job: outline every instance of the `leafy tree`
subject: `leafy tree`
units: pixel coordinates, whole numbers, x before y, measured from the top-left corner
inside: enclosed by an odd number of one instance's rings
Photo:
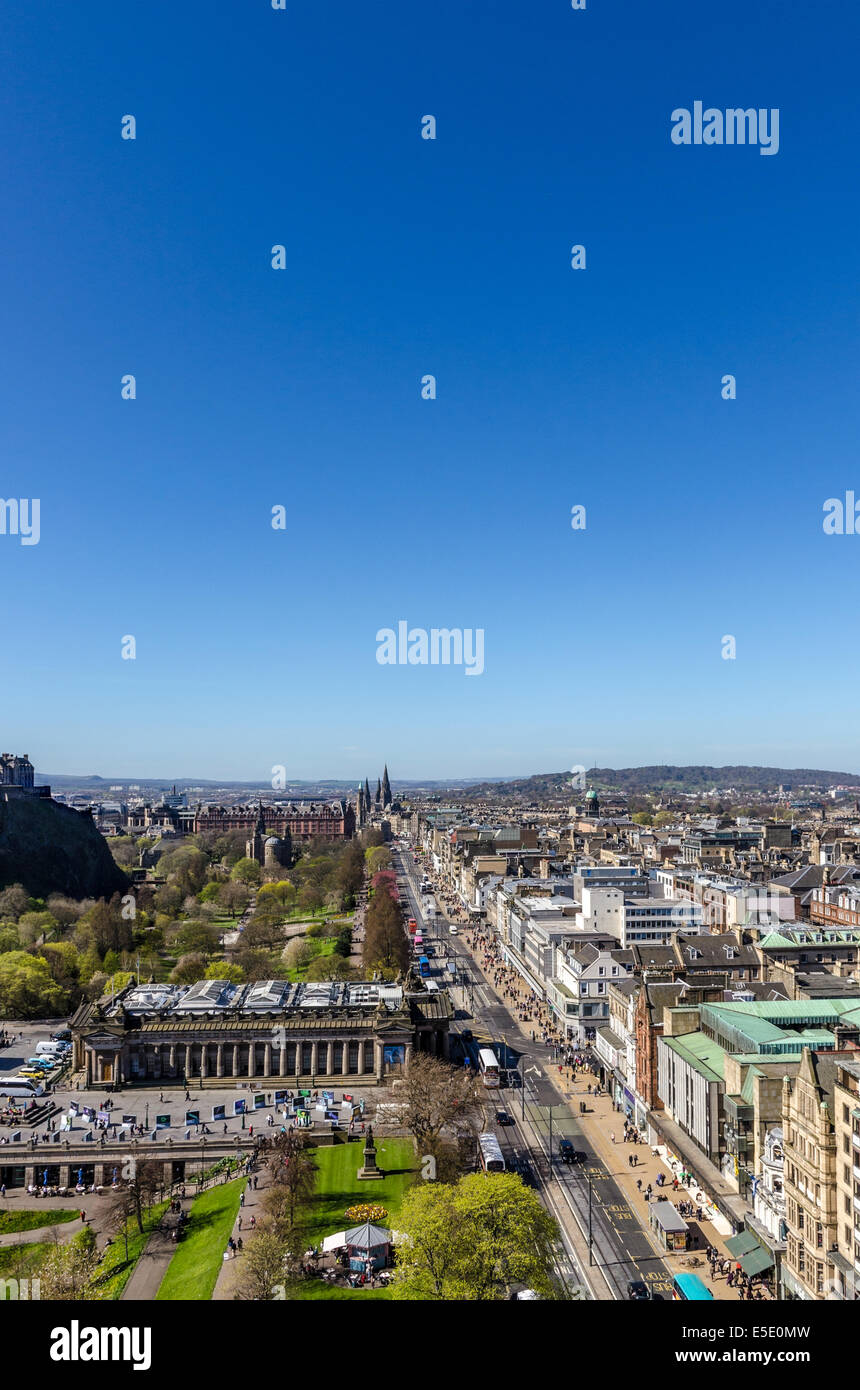
[[[0,953],[17,950],[21,944],[17,928],[14,924],[0,924]]]
[[[0,1017],[19,1019],[58,1016],[68,1011],[69,995],[53,978],[46,959],[13,949],[0,955]]]
[[[248,858],[242,858],[233,866],[231,877],[236,881],[249,885],[259,885],[262,881],[262,868],[256,860]]]
[[[406,1238],[399,1248],[399,1258],[392,1282],[394,1298],[429,1301],[506,1301],[513,1287],[524,1284],[550,1300],[555,1296],[551,1275],[557,1226],[538,1198],[515,1174],[475,1174],[462,1178],[455,1186],[430,1182],[411,1188],[405,1195],[397,1223]]]
[[[210,963],[206,968],[204,978],[211,979],[226,980],[235,984],[244,982],[244,975],[242,970],[238,965],[229,963],[224,960],[217,960]]]

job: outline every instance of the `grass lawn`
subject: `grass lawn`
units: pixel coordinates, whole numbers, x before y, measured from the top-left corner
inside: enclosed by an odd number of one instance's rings
[[[223,1261],[223,1255],[239,1209],[239,1197],[248,1180],[244,1177],[212,1188],[193,1200],[189,1214],[187,1234],[178,1246],[156,1295],[157,1300],[182,1301],[207,1301],[211,1298]]]
[[[377,1148],[377,1164],[387,1174],[382,1181],[358,1181],[356,1174],[363,1161],[363,1141],[313,1149],[313,1156],[317,1165],[316,1194],[310,1206],[305,1223],[310,1244],[318,1245],[324,1237],[343,1229],[348,1224],[344,1214],[346,1208],[357,1203],[379,1203],[387,1209],[388,1215],[381,1224],[396,1228],[396,1219],[404,1193],[412,1184],[419,1169],[411,1141],[391,1138],[380,1141]],[[299,1300],[342,1299],[386,1299],[390,1297],[389,1289],[360,1291],[329,1286],[320,1280],[310,1279],[290,1287],[289,1298]]]
[[[0,1235],[3,1235],[57,1225],[77,1219],[80,1214],[80,1206],[67,1209],[55,1209],[49,1208],[35,1209],[3,1210],[0,1214]]]
[[[19,1245],[17,1244],[0,1247],[0,1277],[21,1279],[37,1277],[41,1265],[54,1247],[52,1242],[34,1242]]]
[[[164,1201],[157,1204],[144,1214],[142,1223],[144,1227],[143,1235],[138,1230],[136,1221],[133,1217],[127,1224],[128,1234],[128,1260],[125,1253],[125,1242],[121,1231],[114,1235],[113,1242],[106,1250],[98,1268],[96,1279],[99,1298],[107,1301],[116,1300],[120,1298],[143,1251],[151,1233],[168,1208],[170,1202]]]

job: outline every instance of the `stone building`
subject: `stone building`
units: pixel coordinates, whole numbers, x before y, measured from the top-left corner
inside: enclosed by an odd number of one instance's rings
[[[410,978],[405,986],[372,982],[328,982],[295,984],[277,979],[237,985],[224,981],[203,980],[186,989],[170,985],[129,986],[117,996],[81,1006],[71,1021],[74,1068],[86,1071],[87,1085],[187,1082],[215,1087],[229,1085],[230,1078],[243,1081],[328,1082],[373,1085],[406,1069],[415,1050],[446,1058],[452,1009],[447,991],[427,992]]]
[[[837,1067],[836,1057],[806,1048],[793,1084],[786,1076],[783,1086],[784,1185],[786,1206],[786,1250],[781,1270],[785,1297],[807,1300],[825,1299],[829,1277],[828,1253],[836,1243],[837,1229],[836,1192],[836,1138],[834,1120],[834,1089]]]

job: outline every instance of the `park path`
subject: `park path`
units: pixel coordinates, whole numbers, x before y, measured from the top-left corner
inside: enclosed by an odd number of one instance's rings
[[[165,1228],[163,1218],[161,1223],[152,1231],[121,1296],[123,1301],[154,1301],[158,1290],[173,1256],[176,1252],[178,1246],[171,1238],[171,1227]],[[187,1200],[181,1203],[184,1210],[189,1204]]]
[[[262,1214],[262,1200],[264,1189],[268,1184],[269,1175],[267,1167],[262,1166],[249,1180],[244,1190],[244,1205],[239,1207],[236,1222],[231,1233],[234,1240],[241,1236],[244,1241],[251,1236],[253,1230],[250,1219],[253,1215],[258,1222]],[[235,1299],[235,1287],[241,1272],[242,1252],[238,1251],[229,1258],[224,1258],[212,1296],[212,1301],[231,1301]],[[253,1189],[253,1181],[255,1177],[258,1183],[258,1190]]]

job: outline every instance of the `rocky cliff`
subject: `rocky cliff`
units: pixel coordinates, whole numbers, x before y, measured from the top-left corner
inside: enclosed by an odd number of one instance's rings
[[[115,864],[106,843],[90,817],[49,799],[26,796],[11,796],[7,799],[0,794],[0,888],[19,882],[35,897],[44,897],[53,892],[60,892],[77,899],[85,897],[110,897],[115,891],[124,892],[129,884],[127,878]]]

